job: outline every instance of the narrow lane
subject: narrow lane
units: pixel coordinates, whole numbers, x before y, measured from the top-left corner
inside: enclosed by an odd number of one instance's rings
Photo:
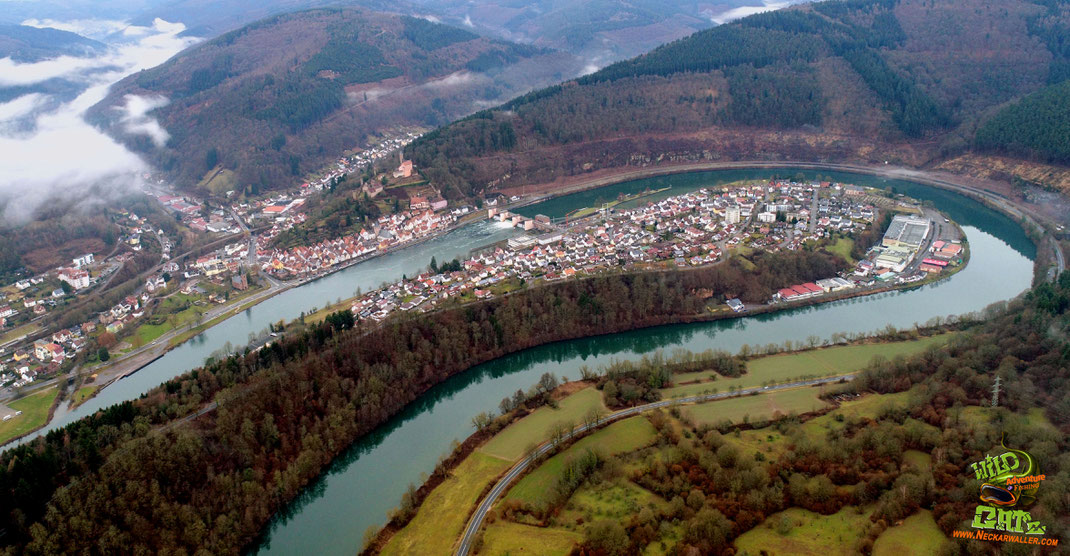
[[[852,380],[855,374],[792,382],[780,385],[742,389],[734,392],[716,393],[659,401],[618,411],[595,422],[578,426],[561,440],[562,442],[609,423],[655,409],[693,403],[699,403],[764,392],[819,385]],[[498,481],[479,505],[467,525],[459,546],[455,552],[456,556],[467,556],[471,548],[472,541],[482,527],[486,514],[516,478],[522,474],[533,462],[556,447],[557,442],[548,441],[540,445],[536,451],[516,464]]]

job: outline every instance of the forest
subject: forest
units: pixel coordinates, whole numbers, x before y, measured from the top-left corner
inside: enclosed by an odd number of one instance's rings
[[[657,432],[651,444],[634,452],[615,454],[572,450],[539,502],[510,494],[487,521],[501,520],[583,533],[574,555],[631,555],[651,550],[679,554],[738,554],[759,548],[774,551],[833,546],[847,553],[872,554],[883,533],[922,511],[931,513],[941,546],[938,554],[1031,553],[1029,547],[976,541],[947,541],[953,531],[971,529],[980,483],[969,465],[1000,449],[1000,443],[1026,450],[1042,462],[1045,479],[1029,514],[1047,527],[1046,538],[1065,539],[1070,532],[1070,459],[1066,455],[1070,445],[1070,384],[1065,373],[1070,361],[1070,273],[1063,273],[1055,283],[1044,283],[1024,297],[986,310],[987,320],[963,321],[947,346],[933,346],[912,357],[875,358],[855,380],[826,391],[827,400],[868,401],[870,410],[831,408],[804,415],[775,414],[769,419],[696,423],[685,407],[651,412],[646,417]],[[636,403],[652,401],[636,388],[671,380],[671,370],[679,361],[617,363],[583,378],[597,382],[608,402],[627,390]],[[794,508],[849,521],[850,533],[830,533],[811,524],[799,539],[791,530],[803,524],[783,511]],[[601,493],[599,508],[628,507],[621,519],[593,519],[591,493]],[[630,484],[657,495],[656,502],[631,503],[618,497],[635,489]],[[723,353],[717,372],[739,372],[739,361]],[[1002,382],[998,407],[991,407],[992,388],[997,375]],[[474,542],[491,544],[492,526]],[[930,462],[920,466],[909,463],[911,453]],[[586,494],[583,503],[570,498],[582,488]]]
[[[290,186],[303,175],[319,170],[347,150],[363,147],[369,139],[404,126],[430,127],[473,112],[476,101],[494,100],[520,88],[549,83],[547,75],[569,69],[560,55],[543,49],[484,38],[470,32],[420,19],[356,9],[313,9],[270,17],[187,49],[162,65],[131,75],[116,85],[107,98],[90,110],[90,120],[141,153],[178,182],[191,187],[217,165],[233,173],[228,186],[251,193]],[[111,109],[129,95],[165,96],[170,102],[152,113],[171,135],[166,145],[157,146],[143,137],[127,134]],[[477,78],[457,81],[446,87],[412,87],[465,70],[494,72],[495,82]],[[505,69],[538,58],[523,74]],[[210,153],[215,164],[206,165]]]
[[[971,146],[965,138],[1009,100],[1035,91],[1058,74],[1070,35],[1065,3],[1037,0],[1037,4],[991,5],[976,9],[946,0],[919,3],[894,0],[836,0],[803,5],[751,16],[693,34],[591,74],[531,93],[428,134],[408,148],[421,171],[458,197],[478,196],[490,189],[543,183],[587,172],[631,163],[632,157],[658,157],[669,152],[674,158],[735,160],[812,158],[855,161],[862,149],[892,150],[908,164],[958,153]],[[485,140],[492,123],[508,122],[516,134],[515,146]],[[854,141],[869,145],[843,150],[836,148]],[[883,163],[887,158],[862,159],[865,163]],[[983,64],[974,57],[978,51],[986,52]],[[977,28],[989,29],[984,35],[971,31]],[[802,148],[803,143],[825,147]]]
[[[740,262],[704,269],[652,274],[624,274],[558,283],[498,299],[427,314],[403,316],[378,325],[356,321],[347,311],[303,330],[294,330],[262,349],[232,356],[171,380],[137,400],[120,404],[0,454],[0,526],[5,553],[61,553],[92,546],[101,553],[182,549],[188,552],[237,553],[254,541],[267,519],[295,497],[341,451],[446,377],[505,354],[549,342],[661,324],[707,318],[707,296],[741,295],[746,299],[766,299],[776,288],[829,275],[842,267],[844,261],[820,252],[757,255],[750,271]],[[212,400],[219,408],[190,422],[180,420]]]
[[[334,179],[328,186],[329,195],[318,195],[309,197],[305,209],[308,218],[305,222],[282,232],[272,241],[272,246],[283,249],[301,245],[309,245],[326,240],[335,239],[351,233],[359,232],[367,220],[378,218],[381,209],[360,189],[365,177],[353,174]]]
[[[1049,86],[1005,108],[988,120],[977,130],[975,141],[979,148],[1057,163],[1070,163],[1070,79],[1058,84]]]

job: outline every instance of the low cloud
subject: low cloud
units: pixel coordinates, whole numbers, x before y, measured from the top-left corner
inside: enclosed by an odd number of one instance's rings
[[[47,105],[49,101],[48,96],[38,93],[31,93],[16,98],[6,103],[0,103],[0,136],[13,136],[26,131],[33,126],[33,116]]]
[[[0,88],[13,85],[32,87],[49,79],[61,78],[78,85],[82,91],[66,103],[41,92],[26,94],[0,105],[0,198],[6,222],[23,222],[32,217],[37,207],[55,196],[91,201],[138,186],[142,176],[150,170],[146,163],[122,145],[85,121],[85,111],[105,98],[112,84],[132,73],[158,65],[198,40],[179,36],[185,26],[158,19],[149,27],[130,26],[121,22],[88,20],[65,22],[29,20],[24,24],[53,27],[107,40],[108,49],[97,57],[81,58],[64,56],[35,63],[17,64],[9,58],[0,59]],[[119,127],[127,133],[147,136],[157,146],[165,145],[168,133],[148,113],[167,102],[164,97],[141,97],[130,95],[119,109]]]
[[[463,24],[471,28],[474,28],[474,24],[470,16],[471,15],[466,15],[463,21]]]
[[[440,89],[468,85],[478,81],[491,81],[488,77],[481,73],[474,73],[466,71],[461,71],[450,74],[445,77],[424,83],[419,87],[430,89]]]
[[[75,33],[92,39],[103,40],[116,33],[121,33],[126,29],[135,27],[121,21],[96,19],[86,20],[87,19],[62,21],[50,19],[32,19],[23,20],[22,25],[41,28],[52,28]]]
[[[763,5],[757,6],[742,6],[715,14],[709,16],[711,21],[718,24],[726,23],[747,16],[777,10],[791,5],[798,2],[789,0],[775,1],[763,0]]]
[[[153,118],[146,115],[152,110],[165,106],[169,103],[168,99],[162,96],[146,97],[135,95],[125,95],[124,100],[124,105],[118,108],[122,114],[119,120],[124,131],[129,134],[138,135],[146,135],[151,139],[156,147],[164,147],[170,136],[167,131]]]

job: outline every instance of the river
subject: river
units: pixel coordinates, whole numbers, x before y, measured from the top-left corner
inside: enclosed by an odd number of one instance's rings
[[[408,483],[419,483],[456,439],[461,440],[473,431],[469,419],[480,411],[496,411],[500,399],[519,388],[528,388],[545,371],[577,379],[580,365],[595,367],[615,359],[632,359],[655,350],[722,348],[735,352],[744,343],[755,345],[805,340],[813,334],[826,339],[836,332],[872,332],[890,325],[904,327],[941,317],[982,310],[991,303],[1012,298],[1030,286],[1036,249],[1015,221],[961,195],[913,183],[852,174],[810,171],[800,172],[809,179],[817,178],[890,188],[917,199],[928,200],[962,226],[971,249],[971,261],[964,270],[943,281],[921,287],[758,316],[707,323],[658,327],[618,334],[561,342],[534,348],[475,367],[440,384],[374,432],[358,441],[335,461],[323,475],[270,523],[256,552],[266,554],[297,554],[353,555],[359,550],[365,530],[385,524],[389,510],[397,505]],[[549,200],[517,211],[529,215],[562,216],[571,210],[614,199],[620,194],[672,186],[671,190],[657,195],[668,196],[724,182],[780,176],[791,177],[800,173],[794,170],[736,170],[685,174],[638,180]],[[170,376],[160,372],[150,382],[154,385]],[[349,294],[353,286],[337,294]]]
[[[521,232],[497,222],[483,221],[451,231],[442,236],[357,264],[281,293],[221,322],[177,347],[135,373],[115,382],[102,390],[96,396],[74,410],[57,416],[40,434],[91,414],[102,408],[137,397],[168,380],[201,365],[213,353],[227,345],[244,346],[250,341],[250,333],[256,333],[281,320],[292,320],[302,313],[353,296],[358,288],[367,291],[401,278],[403,274],[414,275],[426,269],[433,255],[441,263],[457,257],[464,258],[473,249],[511,237]]]

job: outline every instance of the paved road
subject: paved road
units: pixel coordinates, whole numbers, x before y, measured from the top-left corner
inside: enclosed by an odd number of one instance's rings
[[[808,226],[808,231],[811,236],[816,232],[816,226],[818,218],[819,206],[819,188],[813,188],[813,192],[809,217]]]
[[[686,397],[655,402],[622,410],[600,419],[594,423],[581,425],[564,437],[562,441],[569,439],[605,424],[655,409],[685,404],[711,401],[763,392],[832,383],[853,379],[854,375],[838,376],[800,381],[779,385],[744,389],[734,392],[726,392]],[[487,513],[515,479],[521,475],[534,461],[554,448],[557,444],[551,440],[540,446],[535,453],[514,465],[494,486],[482,501],[468,522],[459,546],[455,552],[456,556],[467,556],[471,548],[472,542],[482,525]]]

